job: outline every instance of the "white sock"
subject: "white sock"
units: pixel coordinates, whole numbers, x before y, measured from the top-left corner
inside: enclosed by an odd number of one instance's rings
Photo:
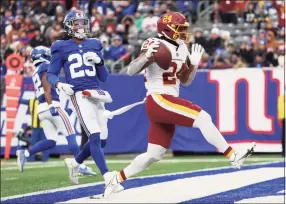
[[[197,117],[193,125],[195,127],[199,128],[201,132],[207,141],[209,143],[216,147],[219,151],[223,153],[228,149],[229,145],[226,141],[222,135],[212,122],[210,117],[209,114],[202,110]]]
[[[80,166],[79,162],[78,164],[74,158],[72,160],[72,165],[75,167],[79,167]]]
[[[146,169],[153,163],[158,161],[162,159],[163,155],[166,153],[167,149],[159,145],[149,143],[148,145],[147,152],[139,155],[133,160],[131,164],[124,169],[123,172],[126,178],[128,178]]]
[[[147,152],[142,154],[141,154],[136,157],[129,166],[128,166],[123,170],[126,177],[127,178],[128,178],[144,170],[150,166],[153,162],[155,162],[154,160],[150,159],[150,157]]]
[[[25,157],[29,157],[30,155],[30,154],[27,149],[26,151],[25,149],[24,153]]]

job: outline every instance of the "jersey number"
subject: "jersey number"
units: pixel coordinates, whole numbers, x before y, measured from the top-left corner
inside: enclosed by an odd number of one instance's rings
[[[176,72],[178,67],[177,63],[173,61],[174,62],[171,62],[170,68],[173,69],[169,72],[165,72],[162,74],[163,82],[164,85],[175,85],[176,83]],[[147,82],[146,76],[144,76],[144,82]],[[146,70],[145,68],[145,72],[146,74]]]
[[[70,69],[71,77],[72,79],[81,77],[88,76],[93,77],[91,76],[96,76],[96,71],[95,67],[92,63],[88,62],[86,58],[89,56],[91,56],[95,54],[92,52],[87,52],[82,55],[77,53],[76,54],[72,54],[68,57],[68,61],[71,62],[74,60],[76,60],[76,62],[75,62],[70,65]],[[90,68],[81,69],[83,70],[78,70],[78,68],[80,68],[84,65]]]
[[[172,85],[176,84],[176,75],[177,67],[177,63],[173,62],[171,62],[170,69],[171,67],[172,71],[163,73],[163,84],[166,85]]]
[[[43,94],[44,94],[44,89],[43,89],[41,81],[39,76],[37,73],[33,75],[32,79],[34,83],[34,87],[36,92],[36,96],[37,98]]]

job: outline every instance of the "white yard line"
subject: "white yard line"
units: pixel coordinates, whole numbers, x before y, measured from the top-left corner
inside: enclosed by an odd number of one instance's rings
[[[6,181],[15,180],[20,179],[17,177],[8,177],[3,179]]]
[[[1,198],[1,201],[17,198],[29,196],[42,194],[47,193],[51,193],[55,192],[62,191],[70,190],[80,188],[104,184],[104,182],[94,182],[92,183],[84,184],[73,186],[64,187],[48,190],[34,192],[20,195],[9,196],[7,197]],[[204,169],[196,170],[192,171],[178,172],[162,174],[153,175],[145,176],[131,178],[128,180],[131,180],[141,178],[160,177],[166,176],[169,175],[178,175],[188,173],[201,172],[213,170],[228,169],[233,167],[228,166],[226,167],[220,167]],[[263,162],[265,163],[260,163],[259,165],[269,164],[274,163],[278,163],[276,162]],[[251,165],[246,165],[244,166],[249,166],[258,165],[259,164],[249,164]]]
[[[218,159],[210,159],[206,158],[208,159],[165,159],[158,162],[161,163],[193,163],[220,162],[228,162],[228,160],[224,158]],[[63,160],[59,161],[54,161],[45,163],[41,162],[34,162],[30,163],[28,161],[24,169],[44,168],[46,168],[64,166],[64,164]],[[251,157],[246,160],[254,162],[259,161],[266,161],[264,162],[271,161],[283,161],[283,159],[281,158],[261,158],[251,158]],[[131,160],[127,159],[129,160],[107,160],[108,165],[109,164],[128,164],[132,162],[132,158]],[[14,166],[9,166],[3,167],[2,166],[1,171],[12,170],[17,170],[18,168],[15,162]],[[93,160],[89,160],[84,162],[86,164],[95,164]]]

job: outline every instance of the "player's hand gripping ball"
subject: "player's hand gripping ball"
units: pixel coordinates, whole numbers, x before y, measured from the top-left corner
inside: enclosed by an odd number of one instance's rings
[[[158,52],[154,53],[154,62],[161,68],[165,70],[167,70],[171,67],[170,66],[172,59],[171,53],[167,46],[163,43],[160,43],[159,48],[158,46],[157,51]]]
[[[148,58],[149,60],[147,64],[146,62],[146,66],[154,62],[161,68],[165,70],[168,70],[170,66],[172,58],[170,50],[167,47],[164,43],[161,43],[159,39],[154,38],[147,46],[148,46],[146,53],[147,60]]]

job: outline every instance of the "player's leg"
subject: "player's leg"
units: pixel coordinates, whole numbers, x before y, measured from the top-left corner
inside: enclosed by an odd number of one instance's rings
[[[31,138],[30,142],[31,140],[31,146],[34,146],[39,140],[38,136],[39,138],[39,135],[37,129],[38,128],[32,128]],[[35,161],[36,159],[36,155],[31,155],[28,159],[29,162]]]
[[[68,114],[62,109],[61,108],[57,108],[57,110],[59,114],[59,116],[55,116],[53,117],[51,116],[54,123],[57,128],[57,130],[63,133],[66,137],[68,144],[68,146],[70,150],[74,156],[75,157],[80,154],[80,149],[78,144],[77,144],[75,131],[74,128],[70,122],[71,121]],[[96,173],[92,171],[93,170],[89,168],[83,164],[83,161],[89,157],[89,155],[84,155],[84,160],[80,163],[76,169],[73,168],[73,170],[70,174],[70,179],[73,184],[77,184],[78,183],[78,179],[77,175],[78,171],[80,174],[87,175],[92,175],[96,176]]]
[[[42,161],[45,162],[49,160],[50,149],[49,151],[49,149],[42,152]],[[43,128],[39,128],[40,140],[46,140],[46,138]]]
[[[214,146],[228,158],[232,163],[235,167],[240,168],[246,158],[252,153],[255,143],[252,144],[250,148],[244,151],[239,153],[235,152],[233,148],[228,144],[222,135],[212,122],[211,117],[208,113],[203,110],[198,106],[186,100],[180,98],[166,95],[153,94],[147,98],[147,109],[154,108],[155,106],[158,112],[154,113],[154,111],[147,111],[149,119],[155,118],[157,119],[159,118],[160,122],[177,124],[182,126],[199,128],[205,138],[208,142]]]
[[[71,97],[72,102],[76,111],[77,117],[78,117],[80,122],[88,137],[89,143],[89,145],[88,144],[87,142],[83,149],[87,150],[89,146],[90,147],[90,154],[93,158],[103,176],[108,170],[104,156],[104,154],[101,147],[100,134],[100,129],[98,124],[95,110],[95,106],[92,102],[85,98],[83,98],[81,92],[77,92],[74,96]],[[89,151],[84,151],[84,150],[80,153],[88,152]]]
[[[175,131],[175,124],[163,124],[154,122],[150,122],[149,139],[148,147],[146,152],[137,156],[132,162],[129,166],[119,172],[111,172],[110,177],[110,185],[107,186],[103,196],[106,198],[116,190],[111,186],[113,186],[124,181],[130,177],[148,168],[153,163],[161,160],[163,156],[166,152],[171,143],[171,141]]]
[[[44,132],[46,136],[47,139],[45,140],[39,141],[36,145],[32,146],[29,150],[25,151],[25,156],[28,157],[28,156],[36,154],[37,152],[41,152],[52,148],[56,146],[57,138],[57,133],[56,128],[50,120],[44,119],[45,120],[41,120],[41,121],[43,125]],[[44,113],[46,112],[42,113],[38,116],[41,118],[42,114],[46,114]]]
[[[171,141],[175,131],[175,125],[171,124],[162,124],[158,123],[150,122],[150,127],[148,137],[148,145],[147,152],[143,153],[136,157],[130,165],[120,172],[120,181],[123,181],[132,176],[144,170],[148,167],[153,163],[158,161],[162,159],[163,156],[166,152],[171,143]]]
[[[250,147],[242,151],[238,152],[235,151],[226,141],[222,135],[213,123],[211,117],[208,113],[203,110],[198,114],[198,115],[195,120],[193,126],[199,128],[201,132],[207,141],[214,146],[227,157],[235,168],[240,168],[243,164],[247,157],[250,156],[253,151],[256,144],[252,143]]]
[[[106,142],[108,135],[108,129],[107,125],[108,119],[102,115],[105,109],[104,104],[103,102],[97,102],[99,103],[95,103],[96,107],[95,112],[96,110],[96,115],[98,124],[101,132],[100,131],[101,146],[102,148],[106,146]]]
[[[80,150],[79,145],[77,144],[75,131],[74,128],[70,122],[70,120],[69,116],[64,110],[59,107],[57,109],[59,116],[50,116],[54,124],[57,128],[57,130],[61,132],[65,135],[67,140],[68,146],[70,150],[74,156],[75,157],[79,154]]]
[[[17,163],[20,171],[23,172],[25,163],[28,157],[29,157],[37,153],[38,152],[42,152],[46,150],[50,149],[56,146],[57,137],[57,133],[56,128],[51,121],[47,119],[47,115],[51,113],[48,111],[45,112],[41,113],[40,112],[39,117],[43,125],[44,132],[46,136],[47,139],[45,140],[40,141],[34,145],[28,150],[18,150],[17,153]]]

